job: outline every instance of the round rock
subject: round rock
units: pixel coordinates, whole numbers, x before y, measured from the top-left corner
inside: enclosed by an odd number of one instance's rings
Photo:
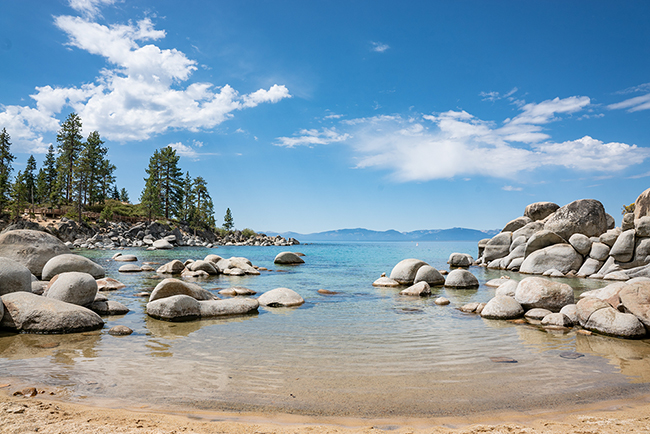
[[[31,292],[32,284],[32,274],[29,269],[22,264],[8,258],[0,257],[0,296],[6,294],[19,291]]]
[[[155,287],[150,296],[149,302],[152,302],[156,300],[179,295],[185,295],[193,298],[197,300],[211,300],[217,298],[214,294],[193,283],[187,282],[172,278],[168,278],[163,280]]]
[[[98,290],[96,281],[90,274],[78,272],[68,272],[59,274],[57,279],[51,285],[45,293],[45,297],[81,306],[86,306],[94,301]]]
[[[423,266],[428,265],[426,262],[416,259],[411,258],[400,261],[391,271],[390,278],[398,282],[402,285],[409,285],[413,283],[417,274],[417,271]]]
[[[552,281],[538,277],[528,277],[519,282],[516,290],[515,299],[527,310],[535,308],[542,308],[550,310],[552,312],[559,312],[562,307],[574,303],[574,295],[573,290],[569,285]]]
[[[467,270],[461,269],[457,269],[450,272],[445,282],[444,286],[449,287],[462,289],[467,288],[476,288],[480,285],[477,279],[472,273]]]
[[[401,295],[412,296],[427,296],[431,294],[430,285],[425,281],[421,281],[405,289],[400,292]]]
[[[435,286],[444,285],[445,279],[440,273],[437,269],[429,265],[424,265],[418,269],[414,280],[414,284],[421,282],[425,282],[431,286]]]
[[[258,299],[260,305],[271,307],[289,307],[302,305],[305,301],[299,294],[292,290],[287,288],[276,288],[261,295]]]
[[[50,259],[58,255],[71,253],[69,249],[65,244],[55,237],[45,232],[24,229],[10,231],[0,234],[0,257],[6,257],[24,265],[37,277],[41,277],[43,268]]]
[[[187,295],[179,294],[151,301],[146,306],[146,313],[153,318],[169,321],[188,321],[200,318],[200,305],[198,300]]]
[[[274,263],[279,264],[299,264],[304,263],[304,260],[299,256],[293,252],[281,252],[274,258]]]
[[[494,319],[512,319],[521,317],[523,315],[524,311],[521,305],[516,300],[511,297],[503,296],[496,296],[489,301],[481,311],[481,315],[483,318]]]

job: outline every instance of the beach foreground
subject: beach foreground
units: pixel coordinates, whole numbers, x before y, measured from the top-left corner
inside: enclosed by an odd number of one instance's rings
[[[71,433],[97,434],[122,433],[154,434],[195,433],[246,433],[255,434],[338,433],[353,434],[389,431],[396,433],[454,433],[461,434],[486,433],[573,433],[577,434],[630,433],[645,433],[650,431],[650,397],[628,401],[609,401],[590,406],[535,414],[513,413],[486,414],[456,418],[398,419],[313,418],[292,415],[251,413],[179,412],[173,413],[157,412],[149,408],[129,409],[95,407],[51,399],[46,394],[31,398],[10,395],[10,387],[0,391],[0,433],[28,433],[35,432],[48,434]]]

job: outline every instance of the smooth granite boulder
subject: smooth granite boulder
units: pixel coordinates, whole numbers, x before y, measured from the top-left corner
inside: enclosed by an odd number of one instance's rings
[[[635,283],[629,284],[622,287],[618,294],[622,304],[625,308],[626,311],[636,316],[644,325],[650,331],[650,282],[644,281]]]
[[[550,269],[555,269],[565,274],[572,270],[578,271],[582,264],[582,256],[569,244],[557,244],[535,251],[525,258],[518,272],[526,274],[541,274]]]
[[[223,289],[217,292],[221,295],[224,295],[233,297],[238,296],[242,296],[255,295],[257,292],[253,290],[243,287],[232,287],[224,289]]]
[[[101,316],[123,315],[129,312],[129,309],[123,304],[114,300],[95,300],[87,307],[91,310]]]
[[[462,289],[469,288],[476,288],[480,285],[477,279],[472,273],[467,270],[461,269],[457,269],[451,271],[447,277],[444,286],[447,287]]]
[[[511,281],[510,277],[504,276],[503,276],[497,279],[492,279],[486,282],[485,285],[486,286],[490,287],[497,288],[503,284],[503,283]]]
[[[24,229],[10,231],[0,234],[0,257],[6,257],[24,265],[29,269],[31,273],[40,278],[42,274],[42,270],[46,263],[52,258],[58,255],[71,253],[69,249],[65,244],[55,237],[45,232]]]
[[[413,296],[426,296],[431,295],[430,285],[425,281],[421,281],[409,287],[401,291],[400,290],[400,295]]]
[[[631,229],[635,229],[635,225],[634,214],[632,213],[626,213],[623,217],[621,227],[622,231],[625,231]]]
[[[503,283],[496,289],[495,294],[497,296],[505,296],[514,297],[516,292],[517,287],[519,282],[514,280],[508,280]]]
[[[146,306],[146,313],[150,316],[157,319],[168,321],[176,321],[174,322],[195,320],[200,318],[201,311],[199,301],[191,296],[179,294],[151,301]]]
[[[548,315],[554,313],[550,311],[550,310],[542,308],[534,308],[525,312],[524,317],[528,319],[541,321],[542,319]]]
[[[93,276],[87,273],[77,272],[66,272],[58,275],[58,278],[54,280],[44,294],[45,297],[62,301],[81,306],[86,306],[94,301],[98,290],[97,284]]]
[[[501,232],[513,232],[523,227],[527,224],[532,222],[532,219],[526,216],[522,216],[515,219],[507,223]]]
[[[574,234],[569,238],[569,242],[576,251],[582,255],[588,255],[592,246],[592,242],[590,238],[582,234]]]
[[[199,301],[200,315],[201,319],[238,315],[243,315],[255,312],[258,310],[260,304],[257,300],[249,298],[230,298],[232,299]]]
[[[395,280],[384,276],[374,281],[372,285],[378,287],[396,287],[401,286],[401,284]]]
[[[398,282],[403,285],[409,285],[413,283],[417,274],[417,272],[422,266],[429,265],[425,262],[417,259],[410,258],[412,259],[405,259],[399,262],[391,271],[390,278]]]
[[[583,264],[578,271],[577,274],[578,277],[587,277],[594,274],[598,272],[598,270],[603,266],[603,262],[597,260],[592,258],[587,258]]]
[[[173,260],[163,265],[156,270],[157,273],[164,274],[180,274],[185,268],[184,263],[178,260]]]
[[[635,252],[633,261],[638,265],[644,265],[650,263],[650,238],[637,238],[636,241]]]
[[[208,254],[204,259],[205,261],[210,262],[214,264],[217,264],[220,260],[224,259],[220,256],[215,254]]]
[[[133,262],[137,261],[137,257],[134,255],[128,254],[130,255],[125,255],[119,254],[121,255],[116,256],[113,258],[115,261],[122,262]]]
[[[276,288],[261,295],[258,299],[260,305],[271,307],[289,307],[302,305],[305,302],[303,298],[293,290],[286,288]]]
[[[118,270],[118,272],[123,273],[135,273],[142,272],[143,268],[142,267],[137,265],[138,264],[125,264],[121,266],[120,266]]]
[[[634,216],[635,220],[645,216],[650,216],[650,187],[648,189],[641,193],[638,197],[635,202],[635,207]]]
[[[601,309],[612,308],[612,306],[608,303],[603,300],[593,297],[584,297],[579,300],[576,304],[576,316],[579,324],[584,328],[593,313]]]
[[[414,280],[414,284],[421,282],[425,282],[431,286],[435,286],[444,285],[445,279],[442,275],[437,269],[433,267],[428,265],[424,265],[418,269]]]
[[[522,307],[514,298],[506,296],[496,296],[487,303],[480,313],[483,318],[492,319],[502,319],[500,320],[519,318],[525,313]]]
[[[523,227],[513,232],[512,236],[513,240],[519,237],[523,236],[527,241],[535,233],[543,229],[544,225],[542,221],[534,221],[529,223]]]
[[[471,255],[463,253],[452,253],[449,258],[447,262],[451,267],[468,267],[475,261]]]
[[[526,310],[537,308],[542,308],[550,310],[552,312],[558,312],[566,305],[574,303],[574,295],[573,290],[569,285],[552,281],[538,277],[528,277],[519,282],[515,294],[515,298],[522,306]]]
[[[543,220],[552,214],[560,208],[557,204],[550,202],[538,202],[530,204],[525,208],[524,215],[535,221]]]
[[[162,250],[169,249],[173,249],[174,246],[168,241],[165,239],[161,239],[153,242],[153,247],[156,249]]]
[[[560,327],[565,328],[572,327],[574,323],[572,321],[568,316],[560,312],[558,313],[551,313],[547,315],[541,319],[541,325],[545,327]]]
[[[210,275],[216,275],[220,273],[213,263],[208,261],[202,260],[197,260],[187,265],[187,269],[191,271],[203,271]]]
[[[572,324],[575,325],[579,323],[577,315],[577,308],[576,304],[570,304],[565,306],[561,309],[559,313],[563,314],[567,317],[568,317]]]
[[[608,335],[626,338],[640,338],[646,336],[646,330],[637,317],[632,314],[623,313],[610,306],[594,311],[584,326],[585,329]]]
[[[650,237],[650,216],[643,216],[638,219],[634,220],[634,227],[637,237]]]
[[[634,256],[635,246],[635,232],[634,228],[629,230],[621,233],[612,247],[610,251],[610,256],[614,257],[615,260],[621,262],[630,262]]]
[[[523,257],[519,257],[511,260],[508,266],[507,265],[507,270],[512,271],[519,271],[520,268],[524,260],[524,258]]]
[[[488,262],[504,257],[508,255],[510,246],[512,242],[512,232],[501,232],[491,239],[486,245],[483,253],[483,257],[486,262]]]
[[[172,278],[168,278],[163,280],[155,287],[150,296],[149,301],[150,302],[160,299],[177,295],[186,295],[198,300],[210,300],[218,298],[213,293],[193,283],[187,282]]]
[[[281,252],[275,257],[274,262],[276,264],[300,264],[306,262],[302,258],[293,252]]]
[[[531,254],[536,251],[552,245],[567,243],[564,239],[555,233],[551,231],[547,230],[540,230],[534,234],[530,237],[526,244],[525,250],[524,257],[527,257]]]
[[[581,199],[570,203],[558,209],[546,222],[544,228],[557,234],[567,241],[572,234],[579,233],[586,235],[587,237],[598,236],[607,231],[608,227],[606,213],[602,203],[593,199]]]
[[[508,268],[513,261],[521,258],[522,262],[524,260],[526,244],[521,244],[511,250],[509,254],[505,257],[501,259],[500,268],[504,269]]]
[[[9,258],[0,257],[0,296],[6,294],[19,291],[32,292],[32,274],[26,266]]]
[[[593,242],[589,253],[589,257],[595,259],[599,261],[606,261],[609,255],[610,250],[610,246],[606,244],[599,242]]]
[[[104,278],[106,272],[102,266],[87,258],[76,254],[61,254],[50,259],[44,266],[42,270],[42,280],[49,280],[53,277],[58,274],[69,272],[80,272],[89,274],[96,279]]]
[[[622,232],[620,228],[616,228],[607,231],[604,233],[600,235],[599,240],[600,242],[605,244],[611,248],[614,244]]]
[[[36,333],[71,333],[87,331],[102,328],[104,324],[103,320],[94,312],[84,307],[54,299],[40,296],[30,293],[20,291],[1,296],[5,311],[0,323],[0,327],[17,332]]]

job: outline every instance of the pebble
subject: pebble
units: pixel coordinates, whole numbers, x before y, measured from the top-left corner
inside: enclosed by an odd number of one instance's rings
[[[118,325],[113,327],[107,332],[111,335],[118,336],[122,336],[129,335],[133,333],[133,330],[123,325]]]
[[[448,305],[450,304],[450,300],[444,297],[439,297],[434,300],[434,303],[437,305],[443,306]]]

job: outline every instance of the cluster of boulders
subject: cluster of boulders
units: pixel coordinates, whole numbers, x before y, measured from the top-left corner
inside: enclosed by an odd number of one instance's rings
[[[103,327],[104,323],[101,316],[125,314],[130,310],[121,303],[111,300],[99,292],[101,281],[105,274],[103,267],[86,258],[69,253],[69,249],[58,239],[44,232],[29,230],[16,230],[0,234],[0,329],[17,332],[46,333],[66,333],[93,330]]]
[[[249,236],[237,230],[223,236],[209,231],[196,231],[184,225],[170,226],[169,224],[156,221],[148,223],[142,222],[132,225],[125,222],[109,222],[91,226],[85,222],[80,224],[63,216],[58,223],[50,223],[44,228],[33,222],[23,221],[13,225],[7,229],[19,229],[26,228],[38,230],[44,230],[54,235],[71,248],[98,249],[113,249],[123,247],[142,247],[150,249],[170,249],[176,246],[203,247],[211,247],[223,245],[258,246],[281,246],[300,245],[299,241],[293,238],[286,239],[279,235],[270,237],[264,234],[257,234]]]
[[[523,317],[530,322],[537,323],[550,328],[565,328],[579,326],[586,330],[623,338],[644,338],[650,328],[650,278],[642,277],[634,278],[626,282],[617,282],[600,289],[585,292],[580,295],[580,299],[576,304],[573,290],[569,285],[539,277],[528,277],[518,282],[510,279],[499,279],[491,284],[496,287],[495,297],[486,303],[474,303],[463,306],[459,310],[480,314],[483,318],[509,320]]]
[[[501,269],[515,271],[526,274],[539,274],[554,277],[576,277],[624,281],[635,277],[650,276],[650,188],[639,196],[635,205],[635,212],[626,214],[620,227],[615,227],[615,221],[605,210],[601,202],[591,199],[577,200],[562,207],[550,202],[540,202],[527,205],[523,216],[510,221],[497,236],[479,241],[479,257],[475,264],[492,269]]]

